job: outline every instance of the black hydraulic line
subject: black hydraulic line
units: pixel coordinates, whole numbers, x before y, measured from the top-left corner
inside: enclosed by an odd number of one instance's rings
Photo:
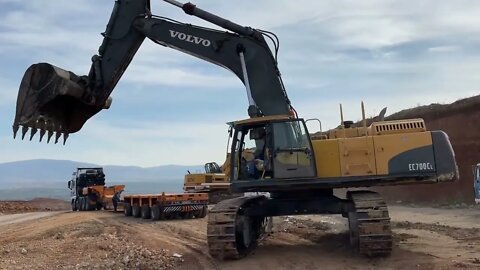
[[[194,4],[190,3],[183,4],[177,1],[173,0],[163,0],[166,2],[181,8],[186,14],[198,17],[216,25],[241,35],[250,36],[254,36],[255,32],[252,28],[243,26],[240,25],[220,17],[216,15],[202,9],[198,8]]]

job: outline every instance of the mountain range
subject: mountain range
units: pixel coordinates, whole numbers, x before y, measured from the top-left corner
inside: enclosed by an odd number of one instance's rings
[[[67,195],[67,182],[77,167],[103,167],[106,178],[106,185],[121,184],[126,184],[126,191],[137,192],[148,192],[154,190],[170,192],[180,192],[183,184],[183,179],[184,175],[188,170],[192,172],[198,172],[203,171],[203,166],[197,165],[192,166],[172,165],[166,165],[153,167],[149,167],[106,165],[103,166],[84,162],[65,160],[56,160],[39,159],[35,160],[28,160],[4,163],[0,163],[0,200],[16,198],[21,199],[33,197],[60,197],[52,194],[63,194]]]

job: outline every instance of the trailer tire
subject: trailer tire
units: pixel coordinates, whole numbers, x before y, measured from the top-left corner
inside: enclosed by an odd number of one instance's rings
[[[79,211],[81,211],[80,208],[79,198],[76,198],[75,201],[76,210]]]
[[[124,215],[127,216],[132,216],[132,207],[129,203],[125,203],[124,208]]]
[[[72,199],[71,204],[72,211],[76,211],[77,209],[77,205],[75,200],[73,200]]]
[[[183,218],[186,219],[192,219],[194,215],[194,212],[190,211],[188,212],[186,212]]]
[[[160,220],[161,213],[160,212],[160,207],[157,205],[153,205],[150,210],[151,214],[150,212],[151,219],[155,221]]]
[[[142,205],[141,210],[141,218],[144,219],[150,219],[151,217],[151,211],[149,206],[147,205]]]
[[[85,211],[89,211],[91,210],[90,207],[89,201],[88,197],[84,197],[84,209]]]
[[[208,207],[205,205],[204,205],[201,210],[200,214],[198,218],[202,218],[206,217],[206,216],[208,212]]]
[[[141,210],[139,205],[138,204],[134,204],[132,207],[132,216],[136,218],[139,218],[141,215]]]
[[[84,198],[80,197],[76,200],[78,200],[78,210],[80,211],[84,211],[83,207],[84,207],[83,203],[83,199]]]
[[[97,210],[101,210],[102,208],[102,204],[101,204],[97,202],[96,209]]]

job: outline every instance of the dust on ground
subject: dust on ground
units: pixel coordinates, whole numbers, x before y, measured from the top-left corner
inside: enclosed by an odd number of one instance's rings
[[[125,217],[121,214],[103,211],[93,212],[55,212],[51,216],[39,217],[34,221],[21,221],[2,225],[1,220],[9,215],[0,216],[0,269],[218,269],[403,269],[480,269],[480,209],[446,209],[399,207],[390,207],[394,244],[392,255],[386,258],[367,258],[354,254],[349,247],[346,220],[339,216],[311,216],[279,217],[274,219],[275,224],[273,234],[267,237],[254,252],[244,259],[233,261],[218,261],[209,257],[206,239],[206,219],[153,221]]]

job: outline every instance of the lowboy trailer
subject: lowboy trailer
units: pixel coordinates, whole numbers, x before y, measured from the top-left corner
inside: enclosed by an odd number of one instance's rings
[[[174,194],[162,193],[160,194],[129,194],[124,195],[124,212],[125,216],[131,216],[139,218],[156,220],[171,219],[176,219],[181,218],[185,219],[194,218],[203,218],[207,215],[208,195],[207,193],[186,193]]]

